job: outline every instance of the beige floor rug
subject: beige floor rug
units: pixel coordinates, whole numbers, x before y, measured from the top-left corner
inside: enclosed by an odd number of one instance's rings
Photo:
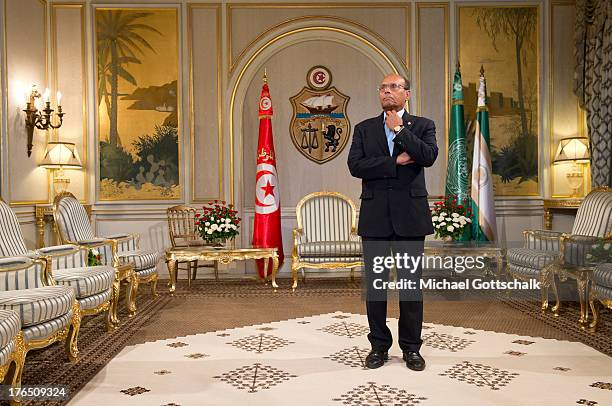
[[[492,405],[515,406],[554,404],[612,405],[612,358],[578,342],[523,336],[429,323],[424,324],[422,353],[428,362],[425,372],[413,372],[406,368],[396,343],[392,349],[390,362],[378,370],[363,369],[363,363],[369,349],[367,319],[364,315],[338,312],[230,329],[128,346],[107,364],[72,400],[68,405],[163,405],[167,406],[264,405],[407,405]],[[397,320],[389,319],[389,326],[397,339]]]

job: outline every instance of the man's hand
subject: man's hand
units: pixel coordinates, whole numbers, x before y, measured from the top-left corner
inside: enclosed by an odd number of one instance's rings
[[[386,111],[386,115],[385,122],[387,127],[388,127],[392,132],[395,127],[403,124],[403,121],[401,117],[397,115],[396,111],[392,110],[388,110],[390,111]]]
[[[406,165],[412,163],[414,163],[414,161],[407,152],[403,152],[399,154],[396,159],[396,164],[399,165]]]

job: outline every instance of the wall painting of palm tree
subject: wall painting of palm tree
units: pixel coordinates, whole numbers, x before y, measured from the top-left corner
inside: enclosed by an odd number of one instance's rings
[[[465,112],[468,146],[468,156],[470,160],[474,136],[478,80],[481,64],[485,70],[490,120],[491,150],[495,194],[499,196],[526,196],[539,194],[538,176],[539,172],[538,143],[540,130],[539,91],[539,12],[537,6],[513,6],[469,7],[459,7],[458,48],[464,87]]]
[[[179,152],[178,65],[178,26],[176,9],[95,9],[96,43],[99,162],[99,184],[98,195],[100,200],[175,200],[181,197]]]

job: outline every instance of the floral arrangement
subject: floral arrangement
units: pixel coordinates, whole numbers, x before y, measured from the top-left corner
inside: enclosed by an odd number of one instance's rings
[[[472,222],[471,218],[472,214],[471,208],[468,207],[468,200],[466,199],[459,205],[457,201],[457,196],[449,194],[441,201],[435,202],[432,214],[432,222],[434,226],[435,234],[437,238],[457,240],[462,234],[466,226]]]
[[[97,249],[89,249],[88,252],[87,261],[87,265],[90,266],[97,266],[102,265],[101,256],[101,255]]]
[[[600,238],[597,243],[591,246],[591,250],[586,256],[587,261],[593,263],[608,263],[612,262],[612,239]]]
[[[227,240],[233,239],[239,234],[239,230],[241,218],[237,216],[237,211],[233,209],[233,205],[226,205],[226,201],[213,200],[203,207],[202,213],[196,213],[195,218],[196,228],[203,240],[209,243],[220,245]]]

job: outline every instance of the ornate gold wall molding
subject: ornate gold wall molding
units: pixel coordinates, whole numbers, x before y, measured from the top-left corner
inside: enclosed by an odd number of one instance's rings
[[[6,145],[2,145],[3,149],[5,146],[7,154],[6,171],[7,183],[6,181],[7,190],[2,192],[9,197],[8,201],[10,206],[19,206],[40,204],[49,202],[50,197],[51,177],[47,174],[47,200],[14,200],[11,191],[11,180],[10,171],[11,164],[10,155],[11,136],[7,124],[6,133]],[[48,15],[47,11],[48,5],[46,0],[36,0],[43,8],[43,22],[42,20],[43,33],[42,44],[45,50],[44,84],[38,84],[41,88],[46,87],[49,81],[48,72],[49,74],[49,57],[48,53],[49,45],[47,41],[48,23]],[[3,64],[4,72],[6,80],[5,84],[4,99],[7,123],[9,119],[8,102],[10,96],[9,85],[8,55],[7,44],[8,46],[7,24],[3,20],[3,35],[4,43],[3,49],[4,53]],[[8,1],[5,0],[3,14],[5,19],[8,19],[7,12],[7,7]],[[31,83],[24,84],[29,87]]]
[[[447,168],[448,150],[448,131],[450,103],[449,64],[449,56],[450,52],[449,47],[450,22],[449,11],[450,6],[448,2],[435,3],[423,2],[417,2],[415,14],[416,22],[415,26],[416,48],[417,57],[416,58],[416,78],[417,98],[417,114],[422,115],[422,103],[421,68],[421,46],[420,42],[421,38],[421,10],[430,8],[437,9],[442,9],[444,13],[444,72],[445,70],[444,79],[445,121],[443,127],[443,132],[438,132],[438,139],[443,136],[445,141],[444,160],[445,165],[440,174],[441,178],[441,185],[445,184]],[[431,196],[430,197],[440,198],[443,196]]]
[[[187,10],[188,15],[187,20],[187,25],[189,68],[189,115],[190,145],[191,175],[190,186],[191,190],[190,194],[191,202],[196,203],[201,203],[216,199],[223,199],[224,187],[224,159],[223,136],[223,117],[222,60],[222,14],[221,3],[188,3]],[[219,177],[218,182],[218,195],[210,197],[200,197],[196,196],[195,142],[194,98],[193,67],[194,69],[193,56],[193,9],[211,9],[216,10],[216,31],[217,39],[216,43],[217,81],[217,120],[218,142],[218,173]]]
[[[58,46],[57,33],[57,9],[78,9],[80,13],[81,33],[81,64],[82,74],[82,107],[83,133],[82,137],[83,141],[83,154],[81,154],[84,193],[83,203],[87,204],[89,198],[90,188],[90,184],[87,165],[88,161],[87,103],[88,97],[87,64],[86,37],[86,27],[85,6],[85,2],[77,2],[73,3],[51,3],[51,61],[52,81],[54,89],[58,90],[58,69],[57,50]],[[51,191],[52,185],[52,177],[49,175],[49,190]],[[50,197],[52,192],[49,192]]]
[[[301,19],[310,19],[324,17],[321,15],[303,16],[286,20],[269,28],[262,32],[243,49],[241,51],[235,60],[233,60],[232,21],[232,10],[239,9],[302,9],[306,10],[319,9],[382,9],[386,8],[397,9],[403,9],[405,12],[405,58],[401,58],[406,66],[410,66],[410,58],[411,4],[398,2],[352,3],[345,3],[226,3],[226,29],[228,69],[230,75],[251,47],[263,37],[270,32],[280,29],[284,25],[290,25]],[[381,41],[385,43],[389,49],[392,49],[394,53],[399,54],[384,38],[364,25],[355,21],[339,18],[341,17],[325,16],[328,18],[336,18],[359,26],[369,31]]]
[[[547,82],[548,80],[547,115],[546,119],[548,124],[547,133],[547,137],[549,145],[547,151],[548,155],[549,173],[549,186],[547,191],[547,195],[553,198],[570,198],[572,194],[563,194],[555,193],[555,186],[556,180],[554,160],[556,152],[557,144],[555,140],[553,115],[555,103],[554,74],[556,68],[555,64],[554,51],[556,45],[552,27],[555,25],[554,15],[555,7],[561,7],[576,6],[576,0],[551,0],[549,4],[548,11],[550,20],[548,36],[548,61]],[[586,128],[585,116],[584,112],[580,107],[576,97],[577,112],[576,113],[578,136],[583,137],[588,137],[588,132]],[[590,171],[584,170],[585,175],[582,190],[585,196],[588,192],[590,183]]]

